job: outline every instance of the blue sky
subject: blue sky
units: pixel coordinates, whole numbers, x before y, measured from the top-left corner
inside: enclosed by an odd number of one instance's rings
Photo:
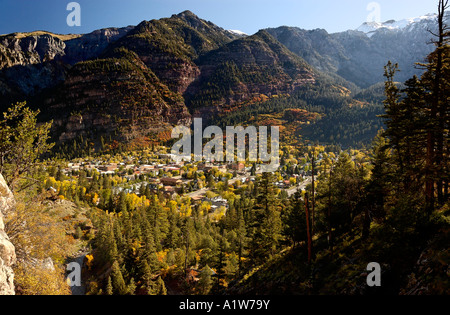
[[[263,28],[287,25],[308,29],[323,28],[332,33],[356,28],[370,16],[374,16],[376,12],[373,6],[368,9],[368,5],[373,2],[377,3],[379,8],[379,20],[384,21],[392,19],[398,20],[436,12],[437,6],[437,0],[308,0],[77,0],[81,7],[81,26],[69,27],[66,22],[67,15],[71,12],[66,10],[67,4],[73,0],[0,0],[0,34],[6,34],[14,32],[27,32],[37,30],[45,30],[61,34],[74,33],[87,33],[99,28],[135,25],[142,21],[167,17],[185,10],[190,10],[202,18],[210,21],[226,29],[235,29],[243,31],[248,34],[252,34]]]

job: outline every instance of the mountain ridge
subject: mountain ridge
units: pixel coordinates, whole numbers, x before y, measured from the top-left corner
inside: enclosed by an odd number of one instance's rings
[[[405,29],[410,28],[416,24],[425,22],[426,24],[431,23],[437,19],[437,14],[432,14],[430,13],[425,15],[413,18],[404,19],[396,21],[397,20],[389,20],[385,22],[378,22],[374,21],[370,22],[365,22],[359,27],[355,30],[364,32],[369,37],[379,30],[400,31]]]
[[[46,32],[0,36],[0,106],[5,109],[11,102],[26,100],[42,112],[41,117],[55,120],[54,135],[57,142],[75,141],[79,137],[94,137],[97,144],[101,136],[112,137],[127,142],[140,139],[166,138],[172,124],[189,125],[192,117],[202,116],[213,121],[215,116],[253,104],[257,100],[292,94],[298,89],[324,80],[330,82],[330,86],[342,86],[336,90],[357,91],[383,81],[383,66],[391,59],[411,63],[419,61],[418,55],[427,55],[423,45],[417,45],[417,51],[411,52],[382,46],[388,42],[409,46],[422,38],[423,34],[411,37],[398,32],[378,34],[368,37],[363,32],[353,31],[330,34],[324,29],[304,30],[294,27],[281,27],[262,30],[250,36],[233,33],[199,17],[190,11],[184,11],[171,17],[141,22],[136,26],[100,29],[87,34],[62,37]]]
[[[201,113],[211,118],[224,107],[228,108],[247,103],[263,94],[267,97],[280,94],[287,94],[304,84],[313,83],[316,74],[308,64],[281,44],[265,31],[249,36],[234,34],[208,21],[201,19],[188,10],[170,17],[157,20],[143,21],[134,27],[103,29],[65,40],[46,34],[36,34],[19,38],[8,36],[9,40],[0,50],[5,52],[0,59],[4,66],[0,72],[0,93],[12,100],[27,100],[36,108],[41,110],[41,119],[54,121],[53,133],[57,142],[67,142],[88,138],[96,143],[100,143],[100,137],[109,138],[114,135],[115,140],[126,143],[141,139],[166,140],[172,125],[190,125],[193,115]],[[230,69],[228,80],[222,75]],[[9,58],[11,51],[20,57]]]
[[[348,30],[343,32],[329,33],[325,29],[306,30],[296,27],[289,27],[283,26],[266,30],[292,51],[320,70],[338,75],[364,89],[383,81],[384,67],[388,61],[399,64],[401,71],[398,75],[398,80],[403,82],[414,75],[420,75],[422,71],[415,66],[417,62],[422,62],[434,47],[428,44],[433,37],[429,30],[434,31],[437,26],[434,19],[435,15],[429,14],[422,17],[374,24],[364,24],[355,30]]]

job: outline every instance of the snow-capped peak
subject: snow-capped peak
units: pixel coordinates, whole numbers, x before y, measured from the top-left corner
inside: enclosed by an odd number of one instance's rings
[[[249,35],[239,30],[229,30],[227,31],[235,35],[240,36],[247,36]]]
[[[357,30],[358,31],[364,32],[367,36],[371,37],[375,32],[381,29],[388,30],[403,30],[412,25],[423,22],[427,23],[436,20],[437,16],[436,14],[429,14],[418,17],[400,20],[399,21],[391,20],[384,22],[375,22],[377,21],[367,22],[363,23]]]

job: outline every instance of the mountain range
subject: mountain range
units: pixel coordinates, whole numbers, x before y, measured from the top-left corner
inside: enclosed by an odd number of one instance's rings
[[[398,80],[403,82],[413,76],[421,74],[421,69],[416,66],[416,62],[424,62],[426,56],[435,48],[431,43],[433,36],[429,31],[436,32],[437,27],[435,14],[429,14],[424,16],[398,21],[391,20],[383,23],[375,22],[365,22],[355,30],[330,34],[323,29],[305,30],[294,27],[281,27],[267,30],[272,35],[289,49],[306,60],[310,64],[321,71],[335,73],[362,88],[366,88],[383,81],[383,68],[389,59],[394,63],[398,63],[401,71],[398,75]]]
[[[88,34],[60,35],[48,32],[16,33],[0,36],[0,107],[2,111],[13,102],[26,100],[31,106],[41,111],[41,120],[54,120],[53,138],[59,142],[73,141],[81,136],[99,143],[100,135],[127,142],[139,139],[169,139],[167,132],[173,124],[189,125],[195,115],[214,122],[215,117],[239,110],[253,104],[279,97],[289,97],[298,91],[319,85],[353,98],[383,81],[383,68],[389,60],[399,63],[401,70],[397,80],[403,81],[420,72],[414,65],[423,60],[434,48],[429,43],[433,36],[427,31],[435,28],[435,16],[430,15],[401,22],[365,23],[356,30],[330,34],[323,29],[309,30],[285,26],[262,30],[251,36],[239,31],[229,31],[198,17],[189,10],[171,17],[143,22],[136,26],[101,29]]]

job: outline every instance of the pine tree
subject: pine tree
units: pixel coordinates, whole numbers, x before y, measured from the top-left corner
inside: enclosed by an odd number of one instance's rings
[[[254,205],[251,211],[251,223],[250,227],[251,235],[251,255],[256,263],[260,263],[270,256],[274,255],[281,239],[281,226],[280,207],[278,199],[276,197],[275,189],[273,185],[274,179],[273,175],[270,173],[264,173],[261,180],[258,184],[257,189],[258,194]]]
[[[402,113],[403,107],[400,101],[401,94],[396,82],[394,81],[395,73],[399,71],[398,64],[393,64],[389,61],[386,67],[384,76],[386,77],[385,86],[385,91],[386,99],[384,102],[385,110],[386,114],[380,116],[385,119],[385,123],[387,127],[384,136],[388,138],[395,153],[396,163],[398,166],[398,172],[397,176],[400,174],[404,174],[405,157],[403,147],[403,138],[406,131],[404,127],[404,119],[405,117]],[[400,181],[398,181],[398,185],[396,186],[397,192],[400,192]]]
[[[127,287],[124,280],[122,273],[122,272],[117,261],[114,261],[113,265],[112,266],[112,274],[111,272],[112,285],[114,294],[121,295],[126,295],[127,293]]]
[[[211,290],[213,286],[213,284],[212,277],[213,273],[211,269],[207,264],[206,266],[202,268],[200,275],[200,279],[197,285],[198,294],[201,295],[208,295]]]
[[[434,42],[436,49],[427,58],[427,64],[419,64],[426,70],[420,78],[414,77],[405,83],[406,87],[401,94],[394,82],[394,76],[399,67],[390,63],[386,67],[385,75],[387,79],[385,85],[386,100],[385,101],[386,115],[382,116],[386,119],[387,128],[384,135],[389,139],[390,146],[393,150],[393,154],[398,180],[392,183],[396,185],[397,194],[419,194],[423,196],[425,212],[431,215],[436,205],[436,197],[439,204],[443,204],[446,200],[445,193],[449,178],[448,167],[450,163],[448,155],[448,123],[449,119],[448,102],[450,59],[450,48],[448,42],[449,34],[448,29],[444,22],[446,12],[448,8],[448,0],[439,0],[438,23],[438,32],[433,35],[437,38]]]
[[[128,295],[134,295],[136,291],[136,287],[137,288],[133,277],[132,277],[129,284],[127,288]]]
[[[371,213],[365,213],[364,238],[368,237],[370,222],[370,216],[380,221],[384,220],[386,215],[385,206],[392,182],[396,179],[394,175],[392,159],[390,152],[388,139],[383,136],[385,130],[381,130],[373,142],[371,154],[372,173],[371,178],[366,188],[368,193],[368,204],[371,205],[365,209]]]
[[[154,242],[156,246],[157,250],[161,250],[161,242],[166,236],[169,231],[169,222],[167,213],[162,206],[158,199],[156,195],[153,195],[150,200],[151,201],[150,205],[147,209],[147,218],[151,225],[152,225]]]
[[[127,206],[126,193],[123,191],[122,190],[119,194],[118,203],[118,208],[117,206],[116,212],[124,212],[128,210],[129,210]]]
[[[156,281],[152,281],[152,284],[148,291],[148,294],[151,295],[167,295],[167,290],[165,286],[165,284],[162,278],[160,277],[158,277]]]
[[[444,169],[445,162],[450,162],[444,158],[444,147],[448,139],[448,97],[449,82],[444,79],[448,77],[449,49],[448,40],[450,36],[449,29],[445,24],[446,12],[449,9],[448,0],[439,0],[438,9],[438,34],[434,34],[437,38],[434,42],[436,49],[434,53],[429,56],[429,60],[428,73],[431,74],[433,83],[432,88],[432,96],[430,116],[435,121],[430,127],[427,144],[427,170],[434,175],[435,178],[438,201],[441,205],[444,203],[443,186],[443,182],[448,179],[448,174],[441,175]],[[433,190],[432,179],[427,177],[427,207],[430,213],[434,209],[432,192]],[[430,170],[430,163],[435,164],[435,168]],[[428,142],[436,141],[434,149],[433,144]],[[447,139],[445,139],[445,133],[447,133]]]
[[[223,232],[222,230],[222,235],[220,236],[219,243],[219,248],[217,258],[217,271],[216,284],[214,290],[216,293],[221,292],[221,291],[223,287],[222,281],[225,281],[225,261],[226,257],[225,256],[227,248],[226,240],[224,236],[223,237]]]
[[[113,288],[112,283],[111,276],[108,276],[107,284],[106,289],[106,294],[109,295],[113,295]]]
[[[312,258],[312,245],[313,247],[312,240],[311,221],[309,199],[308,193],[306,193],[305,196],[305,216],[306,226],[307,246],[308,264],[311,264]]]
[[[302,242],[306,241],[306,220],[304,208],[304,203],[301,197],[301,192],[297,191],[294,196],[288,207],[284,213],[283,218],[283,234],[293,243],[294,247]]]

